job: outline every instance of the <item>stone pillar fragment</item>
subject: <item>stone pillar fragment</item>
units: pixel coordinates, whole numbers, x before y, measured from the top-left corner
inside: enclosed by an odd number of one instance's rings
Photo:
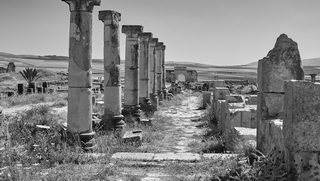
[[[140,61],[139,72],[140,70],[139,77],[140,77],[139,84],[139,102],[141,105],[141,109],[144,111],[148,111],[151,109],[150,94],[150,70],[149,51],[149,40],[152,39],[152,33],[146,32],[145,33],[141,33],[139,34],[140,40]]]
[[[68,90],[68,115],[67,120],[68,126],[67,128],[69,132],[80,134],[80,138],[83,143],[82,147],[86,150],[92,150],[94,133],[92,129],[92,90],[91,92],[92,85],[91,74],[92,76],[91,65],[92,43],[92,10],[95,5],[100,6],[100,0],[61,0],[68,4],[71,13],[70,16],[69,59]]]
[[[158,104],[158,98],[156,90],[157,81],[156,77],[156,73],[155,50],[155,46],[158,41],[158,38],[152,38],[149,42],[149,54],[150,72],[150,96],[152,103],[153,106],[155,110],[157,110]]]
[[[161,101],[163,100],[162,83],[162,52],[163,46],[164,46],[162,42],[158,42],[155,47],[155,56],[156,74],[156,82],[157,82],[155,90],[157,93],[160,102]]]
[[[311,78],[311,82],[316,82],[316,75],[318,74],[310,74]]]
[[[126,115],[130,114],[134,116],[135,118],[139,120],[140,116],[139,95],[139,33],[143,33],[143,26],[137,25],[136,26],[130,25],[123,25],[122,28],[122,33],[126,34],[126,42],[125,65],[125,74],[124,101],[124,105],[123,114]]]
[[[270,125],[273,120],[278,119],[282,120],[284,114],[283,110],[284,102],[283,104],[284,94],[284,81],[293,79],[298,80],[303,80],[304,76],[304,73],[301,67],[301,60],[297,44],[285,34],[281,34],[277,39],[274,47],[268,54],[265,58],[259,60],[258,65],[258,88],[259,92],[258,96],[257,113],[257,148],[264,153],[268,153],[272,148],[267,144],[274,142],[270,136],[269,129]]]
[[[18,84],[18,93],[19,95],[23,95],[24,91],[24,87],[22,83]]]
[[[121,20],[121,14],[117,12],[109,10],[104,11],[99,11],[99,20],[104,21],[104,105],[105,125],[107,129],[113,128],[117,126],[123,126],[124,122],[120,118],[124,117],[121,114],[121,94],[120,71],[120,54],[119,45],[120,47],[119,38],[120,31],[119,28],[119,23]]]
[[[167,97],[168,90],[166,90],[166,76],[165,61],[165,51],[166,47],[167,46],[163,45],[161,53],[161,59],[162,57],[161,63],[162,67],[161,71],[162,77],[161,81],[162,80],[161,84],[162,84],[163,97],[166,101]]]
[[[286,155],[286,163],[289,171],[293,170],[296,172],[294,180],[302,181],[307,180],[320,180],[320,166],[319,162],[320,156],[319,157],[320,147],[320,119],[319,121],[320,113],[320,84],[316,84],[308,81],[293,81],[286,81],[284,88],[285,93],[284,100],[284,108],[285,114],[283,123],[284,143],[287,150]]]
[[[203,106],[201,107],[206,108],[208,103],[210,106],[211,103],[211,98],[212,92],[208,91],[204,91],[202,92],[203,96]]]

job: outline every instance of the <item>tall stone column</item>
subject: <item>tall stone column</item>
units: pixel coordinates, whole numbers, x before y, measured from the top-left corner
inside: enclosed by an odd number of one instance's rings
[[[134,117],[139,120],[140,116],[139,95],[139,33],[143,33],[143,26],[137,25],[136,26],[130,25],[123,25],[122,28],[122,33],[126,34],[126,42],[125,65],[125,71],[124,104],[123,114],[127,115],[131,114]]]
[[[140,64],[139,69],[140,73],[139,74],[140,78],[139,83],[139,102],[143,111],[150,111],[151,106],[150,97],[150,72],[149,53],[149,40],[152,39],[152,33],[146,32],[145,33],[141,33],[139,34],[140,40],[140,50],[139,48],[140,54]]]
[[[154,109],[157,110],[158,106],[158,98],[156,90],[157,79],[156,78],[156,67],[155,50],[155,46],[158,41],[158,38],[152,38],[149,42],[149,54],[150,72],[150,96]]]
[[[82,141],[83,145],[82,145],[85,150],[91,150],[94,144],[94,134],[92,127],[92,81],[91,77],[92,73],[91,68],[92,40],[92,10],[95,5],[100,6],[100,0],[61,0],[69,4],[70,14],[70,27],[69,50],[69,64],[68,87],[69,85],[68,94],[68,105],[67,128],[69,132],[80,134],[80,138]]]
[[[166,47],[167,46],[163,45],[161,53],[162,63],[162,72],[161,70],[162,76],[162,86],[163,96],[166,101],[167,98],[168,90],[166,88],[166,76],[165,61],[165,51]]]
[[[155,53],[156,76],[157,82],[155,91],[156,91],[159,98],[159,101],[161,101],[163,100],[162,83],[162,53],[161,53],[163,48],[163,44],[162,42],[158,42],[155,47],[156,50]]]
[[[120,48],[119,37],[120,32],[119,27],[119,23],[121,20],[121,14],[114,11],[108,10],[106,11],[99,11],[99,20],[104,21],[104,91],[104,106],[105,124],[107,129],[114,128],[122,128],[124,124],[123,117],[121,114],[121,94],[120,71],[120,53],[119,46]]]

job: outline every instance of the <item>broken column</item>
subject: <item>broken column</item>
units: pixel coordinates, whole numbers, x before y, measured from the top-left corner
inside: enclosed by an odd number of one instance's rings
[[[258,65],[258,88],[259,92],[258,96],[257,115],[257,148],[261,151],[268,154],[275,145],[282,145],[275,142],[276,138],[272,137],[269,130],[270,125],[280,125],[275,123],[283,120],[283,110],[284,88],[284,81],[293,79],[298,80],[302,80],[304,77],[304,73],[301,67],[301,60],[299,52],[297,43],[284,34],[281,34],[277,39],[274,47],[268,54],[265,58],[259,60]]]
[[[161,62],[162,67],[161,71],[162,77],[162,81],[161,85],[162,84],[163,97],[166,101],[167,97],[168,91],[166,88],[166,76],[165,61],[165,51],[166,47],[164,44],[161,51],[161,60],[162,64]]]
[[[107,129],[114,128],[122,128],[124,124],[123,117],[121,114],[121,94],[120,71],[120,54],[119,45],[120,47],[119,38],[119,23],[121,20],[121,14],[114,11],[108,10],[106,11],[99,11],[99,20],[104,21],[104,91],[104,117],[105,125]]]
[[[161,101],[163,100],[162,81],[162,53],[161,53],[163,48],[163,44],[162,42],[158,42],[155,47],[155,60],[156,70],[156,83],[157,81],[156,87],[156,91],[160,102]]]
[[[316,75],[318,74],[309,74],[311,78],[311,82],[316,82]]]
[[[211,96],[212,92],[208,91],[204,91],[202,92],[203,96],[202,95],[203,99],[203,103],[202,108],[206,108],[209,103],[210,106],[211,102]]]
[[[122,28],[122,33],[126,34],[126,42],[125,65],[125,73],[124,100],[124,104],[123,113],[125,116],[130,114],[138,120],[139,120],[140,116],[139,95],[139,33],[143,32],[143,26],[138,25],[134,26],[130,25],[123,25]]]
[[[155,50],[155,46],[158,41],[158,38],[152,38],[149,42],[149,54],[150,72],[150,96],[152,103],[153,106],[155,110],[157,110],[159,102],[156,90],[157,81],[156,77],[156,73]]]
[[[287,168],[292,175],[291,180],[304,181],[314,181],[320,179],[320,166],[319,162],[320,156],[319,154],[320,150],[320,136],[319,132],[320,128],[320,84],[316,84],[308,81],[286,81],[284,87],[285,94],[284,99],[284,110],[285,114],[283,122],[284,144],[287,150],[286,153],[286,162]]]
[[[140,36],[140,64],[139,69],[140,73],[139,78],[140,76],[139,87],[139,102],[141,105],[141,109],[144,111],[148,112],[151,110],[150,93],[150,71],[149,52],[149,40],[152,39],[152,33],[148,33],[146,32],[144,33],[140,33],[139,38]]]
[[[80,138],[83,145],[82,145],[85,150],[92,150],[94,143],[94,134],[92,127],[92,90],[91,92],[92,83],[91,74],[92,76],[91,65],[92,41],[92,11],[94,6],[100,6],[100,0],[62,0],[68,4],[71,13],[70,18],[69,53],[69,62],[68,87],[69,85],[68,94],[68,105],[67,128],[69,132],[80,134]]]

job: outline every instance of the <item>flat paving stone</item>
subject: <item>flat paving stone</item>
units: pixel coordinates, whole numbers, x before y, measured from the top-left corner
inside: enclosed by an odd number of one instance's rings
[[[156,161],[190,161],[188,162],[200,161],[200,156],[199,154],[189,153],[156,153],[154,159]]]
[[[137,160],[152,161],[155,155],[154,153],[137,153],[123,152],[119,152],[114,154],[113,154],[111,158],[112,159],[130,160]]]
[[[229,154],[215,153],[211,153],[209,154],[204,154],[201,156],[205,159],[222,159],[222,160],[234,158],[238,156],[238,154]]]

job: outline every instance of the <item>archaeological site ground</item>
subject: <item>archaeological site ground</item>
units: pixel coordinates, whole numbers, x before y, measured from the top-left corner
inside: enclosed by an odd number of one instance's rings
[[[122,14],[113,10],[100,10],[97,17],[92,16],[95,8],[101,4],[101,0],[62,0],[70,10],[69,57],[54,55],[43,56],[0,53],[0,180],[72,180],[145,181],[160,180],[171,181],[320,181],[320,94],[320,86],[318,77],[320,66],[318,59],[304,59],[300,55],[297,42],[284,33],[274,38],[275,45],[265,50],[265,56],[251,64],[227,66],[217,66],[198,63],[167,61],[165,53],[171,47],[151,32],[146,32],[144,25],[122,25]],[[103,60],[92,59],[92,18],[98,19],[103,26]],[[125,57],[120,57],[120,33],[125,35]]]

